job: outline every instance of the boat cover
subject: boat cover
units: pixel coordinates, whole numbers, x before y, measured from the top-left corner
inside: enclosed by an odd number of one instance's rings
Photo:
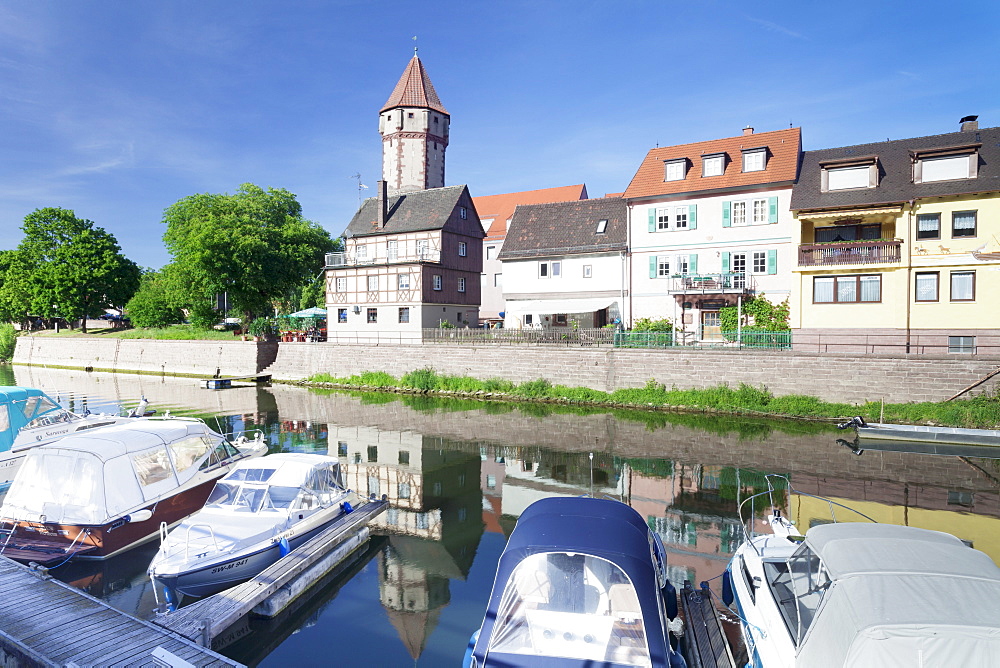
[[[944,665],[993,666],[1000,653],[1000,570],[987,555],[964,545],[958,538],[941,532],[884,524],[840,523],[810,528],[801,551],[811,550],[821,559],[831,582],[797,653],[796,666],[821,668],[825,666],[879,666],[885,668]]]
[[[7,451],[11,449],[19,430],[38,417],[62,409],[59,405],[39,389],[15,386],[0,386],[0,452]]]

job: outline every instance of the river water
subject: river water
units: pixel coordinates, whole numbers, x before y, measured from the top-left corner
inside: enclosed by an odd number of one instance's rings
[[[792,484],[776,498],[800,528],[828,520],[828,506],[807,495],[829,496],[880,521],[948,531],[1000,561],[1000,461],[867,450],[859,455],[836,441],[845,434],[828,426],[683,414],[592,411],[542,405],[523,406],[410,396],[324,392],[289,386],[243,387],[217,391],[202,389],[191,379],[17,367],[0,367],[0,383],[40,387],[70,409],[98,411],[132,406],[144,395],[159,412],[200,416],[221,432],[263,429],[272,451],[314,452],[339,456],[354,490],[387,494],[393,507],[377,520],[369,548],[275,620],[245,620],[217,640],[216,650],[246,664],[268,666],[458,665],[470,635],[481,622],[500,553],[520,513],[535,500],[549,496],[603,495],[627,502],[659,533],[668,549],[671,580],[698,582],[718,577],[742,538],[737,500],[766,488],[765,474],[780,474]],[[156,600],[144,571],[157,547],[153,543],[105,562],[70,563],[53,574],[139,617],[152,618]]]

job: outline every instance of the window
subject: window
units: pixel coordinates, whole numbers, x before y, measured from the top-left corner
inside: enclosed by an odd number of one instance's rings
[[[346,277],[338,277],[336,280],[336,292],[345,292],[347,289],[347,281]]]
[[[556,278],[560,277],[561,273],[561,262],[557,261],[551,262],[539,262],[539,278],[547,278],[551,277]]]
[[[367,323],[377,323],[377,308],[367,308]]]
[[[592,265],[583,265],[583,278],[591,278],[592,276]]]
[[[881,301],[881,275],[864,275],[858,276],[814,277],[814,303],[869,303]]]
[[[468,212],[467,207],[463,206],[462,205],[459,209],[460,218],[464,220],[468,218]]]
[[[378,291],[378,276],[377,275],[373,276],[367,276],[367,289],[370,291]]]
[[[660,231],[670,229],[670,215],[671,209],[666,207],[662,208],[658,208],[655,210],[656,220],[656,229]]]
[[[408,273],[404,273],[397,276],[397,286],[398,290],[408,290],[410,287],[410,276]]]
[[[776,196],[740,201],[722,201],[722,227],[770,224],[778,222],[778,199]],[[690,226],[693,230],[695,225]]]
[[[377,462],[378,458],[378,450],[377,446],[367,446],[367,462],[372,463]]]
[[[494,287],[498,287],[497,288],[502,286],[502,275],[501,273],[497,273],[493,275],[493,281]]]
[[[497,484],[496,475],[492,474],[487,474],[486,479],[486,485],[488,489],[495,489]]]
[[[552,272],[552,276],[555,278],[561,276],[561,262],[555,261],[551,263]]]
[[[949,155],[937,157],[921,157],[914,162],[914,183],[920,183],[973,178],[977,177],[978,153],[973,152],[968,154],[958,155]]]
[[[684,159],[665,161],[665,181],[674,181],[683,180],[686,176],[687,159]]]
[[[731,221],[733,226],[741,226],[747,224],[746,209],[746,202],[733,202],[732,205]]]
[[[457,286],[458,292],[463,293],[466,291],[466,279],[463,277],[459,277],[457,282]]]
[[[596,234],[605,234],[608,222],[607,218],[598,221],[596,230]]]
[[[527,325],[532,325],[533,323],[533,315],[531,314],[526,314],[524,317],[524,324]]]
[[[767,273],[767,251],[761,251],[759,252],[754,252],[752,258],[752,269],[754,274],[763,274]]]
[[[554,314],[554,326],[567,326],[568,322],[567,314]]]
[[[949,336],[949,353],[975,353],[975,336]]]
[[[975,301],[975,271],[963,271],[961,272],[951,272],[951,301]]]
[[[755,199],[752,203],[753,218],[752,221],[753,224],[766,224],[768,221],[768,203],[766,199]]]
[[[400,482],[397,486],[397,493],[398,499],[403,500],[410,498],[410,484],[407,482]]]
[[[442,279],[441,275],[433,275],[432,283],[433,285],[433,290],[438,291],[442,290]]]
[[[486,246],[486,260],[491,260],[495,259],[496,255],[496,246]]]
[[[656,276],[661,278],[670,276],[670,263],[669,256],[658,256],[655,258],[656,264]]]
[[[410,323],[410,311],[409,307],[399,307],[398,312],[398,323]]]
[[[363,244],[356,245],[356,255],[359,260],[367,258],[367,245]]]
[[[398,463],[401,465],[409,465],[410,461],[410,453],[407,451],[398,451]]]
[[[338,308],[338,314],[337,318],[339,323],[347,323],[347,308]]]
[[[462,257],[467,256],[467,242],[459,242],[458,247],[458,255]]]
[[[924,272],[915,274],[915,301],[920,302],[936,302],[939,298],[939,272]]]
[[[368,491],[369,495],[379,496],[380,492],[380,486],[378,476],[368,475]]]
[[[827,181],[825,190],[842,190],[849,189],[866,188],[870,186],[871,165],[861,165],[859,166],[854,166],[824,169],[823,175],[825,176]]]
[[[765,167],[766,149],[762,149],[745,150],[742,155],[743,161],[743,165],[742,172],[764,171]]]
[[[977,234],[977,211],[964,211],[962,212],[954,212],[952,215],[952,238],[965,237],[975,237]]]
[[[419,259],[423,259],[429,256],[429,241],[425,239],[423,240],[416,240],[416,252]]]
[[[703,156],[703,171],[702,176],[705,177],[718,176],[724,173],[725,154],[715,154],[717,155]]]
[[[338,444],[338,457],[347,457],[348,453],[348,446],[347,442],[339,441]]]
[[[651,211],[649,232],[661,231],[694,229],[695,205],[683,205],[674,207],[659,207]]]
[[[397,260],[398,256],[398,241],[387,241],[387,256],[389,261],[393,261]]]
[[[917,219],[917,226],[916,239],[940,239],[940,214],[918,214]]]

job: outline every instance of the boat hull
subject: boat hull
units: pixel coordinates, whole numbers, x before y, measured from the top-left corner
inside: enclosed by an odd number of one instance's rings
[[[1000,447],[1000,430],[986,430],[916,425],[870,424],[857,429],[858,436],[867,441],[877,441],[881,440],[949,444],[968,446],[989,446]]]

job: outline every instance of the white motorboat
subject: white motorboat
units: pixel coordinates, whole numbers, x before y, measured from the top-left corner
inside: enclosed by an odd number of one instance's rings
[[[216,484],[204,508],[181,523],[168,533],[161,527],[161,547],[147,570],[151,578],[165,587],[169,602],[178,594],[199,597],[216,593],[251,578],[352,510],[362,501],[356,493],[345,489],[338,460],[325,455],[296,453],[277,453],[239,465]]]
[[[159,523],[174,524],[203,506],[215,482],[240,460],[265,454],[268,448],[259,432],[253,441],[241,437],[232,442],[209,428],[202,420],[187,418],[148,418],[72,434],[52,443],[31,449],[0,508],[0,554],[24,562],[36,562],[43,565],[63,562],[73,557],[105,559],[156,537]]]
[[[137,407],[124,416],[120,415],[87,413],[79,414],[65,409],[39,389],[16,386],[0,386],[0,492],[9,487],[30,448],[56,441],[71,434],[121,423],[146,414],[147,401],[143,398]]]
[[[738,548],[724,576],[723,601],[736,603],[750,666],[757,668],[815,668],[853,666],[905,667],[922,666],[995,666],[1000,650],[1000,570],[986,554],[971,548],[953,535],[906,526],[861,522],[819,524],[801,536],[792,523],[776,511],[765,520],[771,532],[762,536],[748,533],[746,541]]]

